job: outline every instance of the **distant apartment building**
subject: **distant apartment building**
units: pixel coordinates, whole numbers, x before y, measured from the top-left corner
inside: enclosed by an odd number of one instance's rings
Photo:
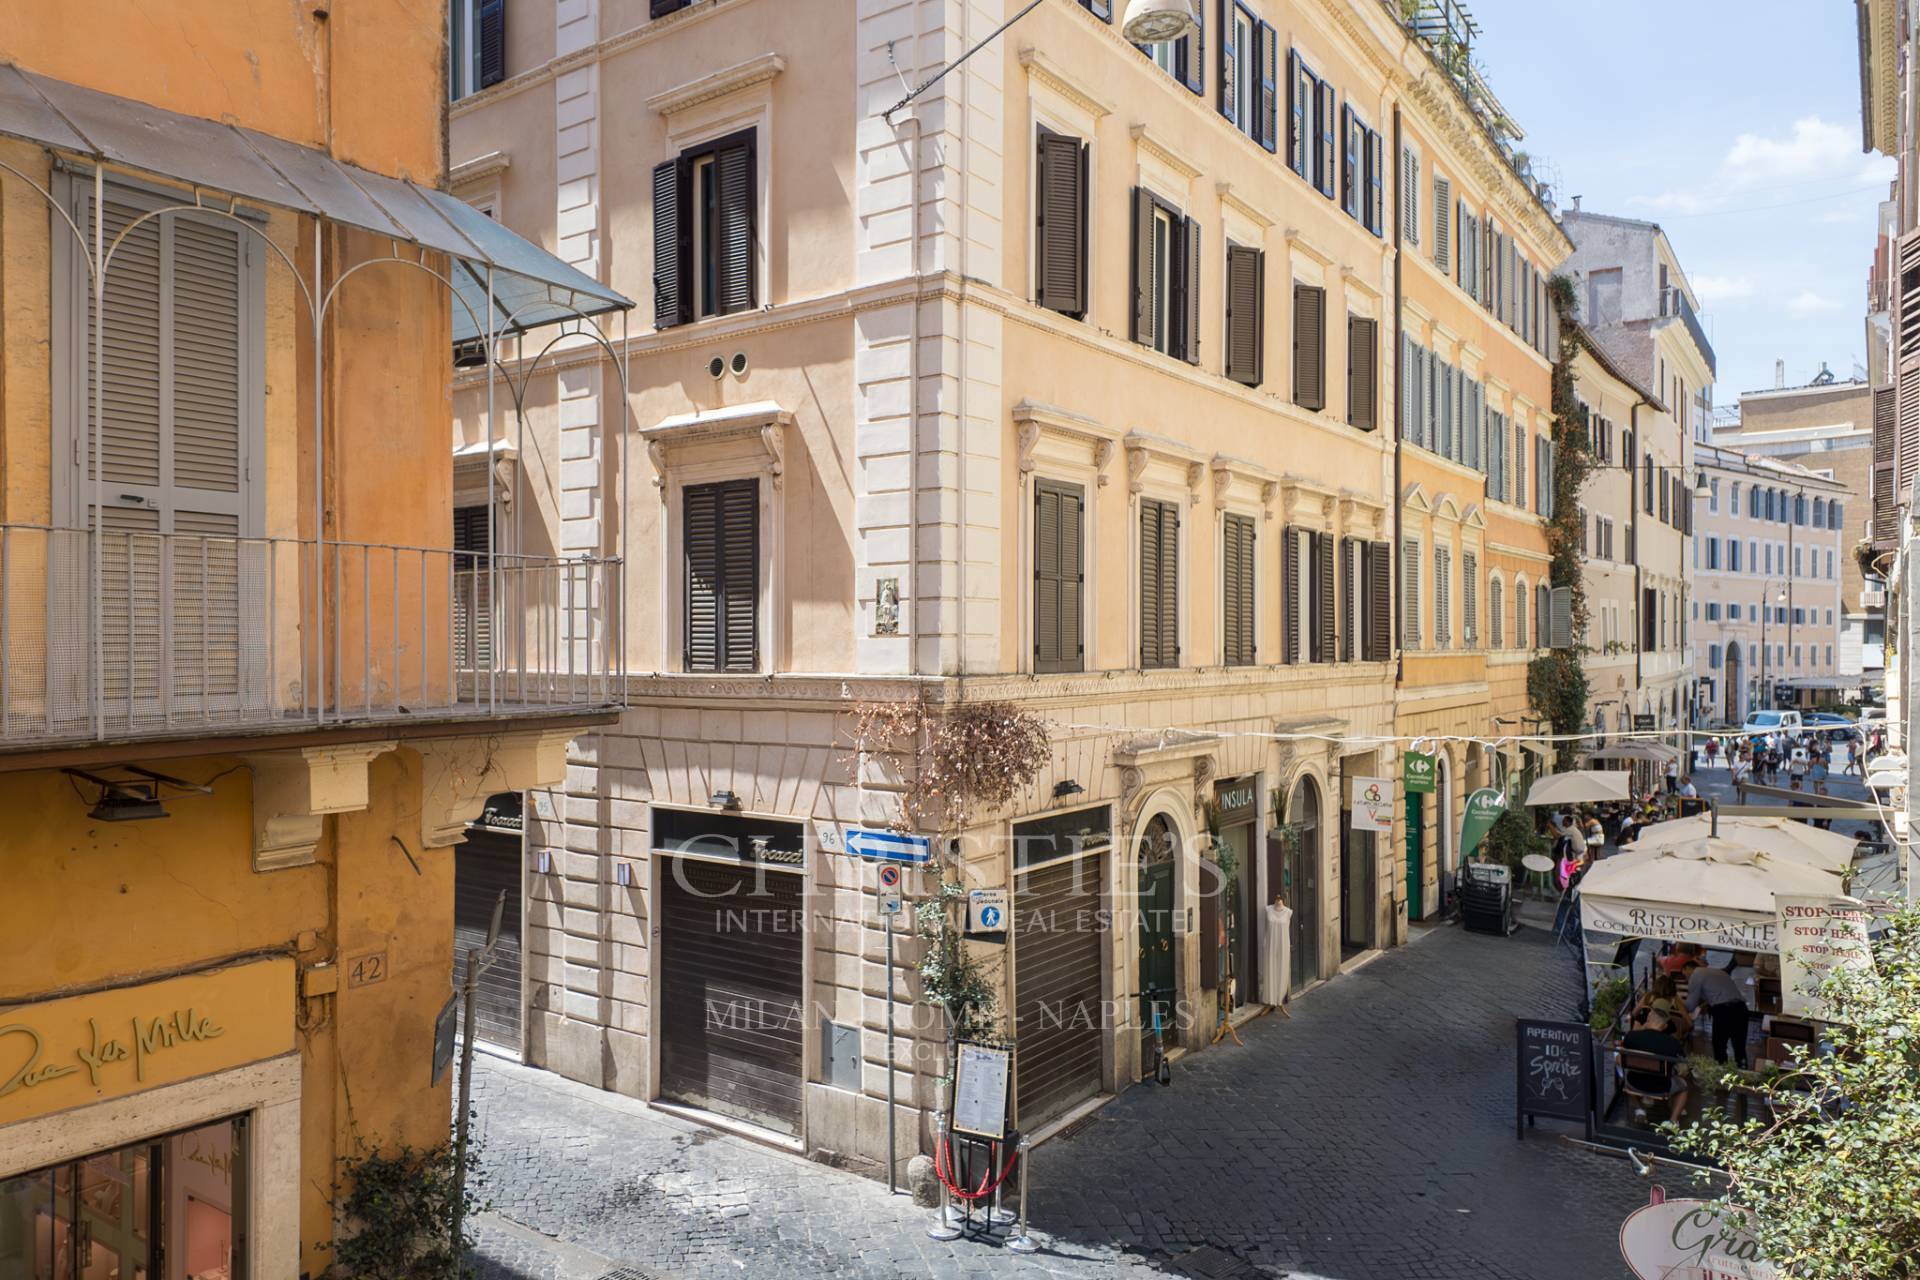
[[[906,766],[852,749],[860,704],[1020,702],[1055,725],[1054,754],[1029,792],[950,837],[969,883],[1009,892],[1014,929],[979,945],[1016,1050],[1012,1098],[1021,1129],[1046,1134],[1139,1077],[1153,991],[1196,1012],[1175,1038],[1203,1050],[1216,1020],[1280,996],[1265,965],[1258,904],[1289,904],[1292,991],[1304,992],[1439,909],[1464,797],[1525,767],[1518,753],[1447,747],[1439,791],[1381,833],[1351,821],[1356,787],[1401,784],[1393,733],[1474,734],[1526,722],[1525,665],[1541,644],[1553,321],[1544,286],[1571,248],[1514,158],[1483,82],[1441,66],[1442,33],[1387,4],[1204,2],[1201,34],[1144,52],[1121,38],[1110,0],[1044,3],[991,42],[1012,0],[655,0],[645,7],[531,0],[453,10],[499,58],[456,82],[450,120],[456,190],[590,274],[646,300],[633,333],[520,351],[525,429],[499,448],[481,438],[479,377],[458,389],[455,446],[476,477],[497,466],[524,546],[572,548],[618,527],[632,553],[624,618],[632,707],[616,729],[576,740],[565,788],[533,795],[524,865],[500,873],[525,894],[524,1018],[500,1035],[507,1047],[565,1075],[877,1170],[926,1144],[942,1050],[905,943],[895,975],[902,1043],[888,1056],[882,924],[872,867],[847,852],[850,832],[900,822]],[[724,934],[706,903],[748,889],[793,926]],[[1228,896],[1203,892],[1202,853],[1218,843],[1237,877]],[[886,1146],[888,1083],[898,1096],[899,1142]],[[601,423],[624,445],[617,460],[594,452]],[[909,897],[933,893],[937,872],[914,871]],[[595,482],[604,463],[627,480],[617,493]]]
[[[1739,725],[1755,708],[1832,706],[1846,690],[1839,670],[1849,491],[1839,482],[1806,469],[1713,444],[1697,450],[1707,492],[1695,495],[1694,571],[1695,647],[1704,655],[1695,684],[1700,723]]]
[[[1669,408],[1622,369],[1585,328],[1577,328],[1573,369],[1575,394],[1585,413],[1593,466],[1582,496],[1582,551],[1588,620],[1583,644],[1593,730],[1600,733],[1686,726],[1693,697],[1686,655],[1690,636],[1687,610],[1694,479],[1681,460],[1681,435]]]
[[[1846,508],[1851,526],[1842,529],[1842,623],[1837,677],[1878,688],[1884,668],[1885,584],[1880,576],[1867,577],[1855,552],[1857,543],[1868,537],[1872,472],[1872,388],[1866,381],[1839,381],[1825,371],[1809,385],[1743,393],[1740,398],[1738,426],[1716,428],[1713,441],[1744,453],[1802,467],[1840,483],[1847,491]]]
[[[1665,408],[1652,413],[1643,405],[1641,429],[1632,431],[1631,450],[1602,465],[1634,477],[1642,530],[1665,509],[1678,529],[1632,549],[1636,565],[1634,641],[1639,681],[1652,676],[1671,706],[1677,695],[1681,718],[1701,655],[1688,630],[1694,617],[1686,567],[1691,552],[1686,525],[1699,477],[1694,464],[1695,445],[1710,438],[1716,357],[1698,316],[1696,296],[1669,239],[1657,223],[1583,211],[1576,204],[1561,220],[1577,249],[1565,268],[1572,281],[1582,327],[1619,373]],[[1667,625],[1660,620],[1663,606],[1672,612]]]

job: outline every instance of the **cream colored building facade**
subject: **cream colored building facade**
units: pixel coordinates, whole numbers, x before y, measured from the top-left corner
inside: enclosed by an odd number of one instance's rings
[[[1837,690],[1844,604],[1842,563],[1853,543],[1846,531],[1850,493],[1843,483],[1808,469],[1715,445],[1700,447],[1699,464],[1708,484],[1708,494],[1696,497],[1696,594],[1700,607],[1696,643],[1704,656],[1697,683],[1701,723],[1739,725],[1756,708],[1826,705]]]
[[[1694,476],[1679,464],[1683,437],[1669,409],[1625,372],[1583,327],[1574,368],[1575,394],[1586,409],[1593,466],[1582,497],[1583,539],[1588,625],[1583,643],[1593,730],[1608,734],[1647,725],[1663,729],[1686,725],[1693,685],[1685,665]]]
[[[888,1058],[885,950],[875,870],[849,844],[900,819],[910,765],[853,748],[859,704],[1017,702],[1052,722],[1054,751],[1027,794],[962,832],[953,861],[968,887],[1009,891],[1013,928],[973,944],[1017,1041],[1012,1102],[1021,1128],[1049,1132],[1138,1077],[1149,1055],[1143,990],[1175,1000],[1175,1043],[1200,1050],[1222,1008],[1276,996],[1259,904],[1288,902],[1294,993],[1407,936],[1406,831],[1358,832],[1348,814],[1355,790],[1398,775],[1396,543],[1416,522],[1531,583],[1545,570],[1539,519],[1484,511],[1482,470],[1453,463],[1418,488],[1395,468],[1397,330],[1408,318],[1544,428],[1548,366],[1466,297],[1398,306],[1396,120],[1419,123],[1425,155],[1476,208],[1503,210],[1553,260],[1553,226],[1427,56],[1381,5],[1206,2],[1206,43],[1143,54],[1120,37],[1105,0],[1048,2],[901,110],[893,104],[1017,12],[1010,0],[704,0],[646,5],[530,1],[509,7],[504,77],[451,106],[454,183],[464,197],[644,303],[613,361],[583,343],[513,353],[529,376],[525,427],[489,450],[475,426],[480,386],[458,393],[456,448],[492,462],[524,550],[618,540],[627,547],[629,705],[619,728],[576,740],[564,789],[533,794],[526,828],[526,1058],[560,1073],[873,1169],[885,1167],[888,1084],[899,1101],[896,1160],[923,1149],[943,1054],[906,941],[894,977],[900,1042]],[[1486,734],[1493,709],[1477,645],[1405,673],[1444,731]],[[1232,898],[1211,892],[1210,826],[1234,866]],[[727,920],[712,898],[772,901],[773,916]],[[599,423],[625,448],[610,461],[592,452]],[[909,900],[934,892],[933,871],[907,871]],[[626,480],[614,499],[592,481],[604,462]],[[1492,767],[1464,757],[1453,766],[1457,787]]]

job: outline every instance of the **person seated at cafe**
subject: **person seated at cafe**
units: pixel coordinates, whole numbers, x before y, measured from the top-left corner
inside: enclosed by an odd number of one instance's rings
[[[1698,792],[1690,774],[1683,781],[1680,794],[1684,799],[1698,799]]]
[[[1669,1118],[1677,1122],[1684,1113],[1689,1096],[1689,1088],[1679,1062],[1685,1055],[1684,1044],[1675,1036],[1668,1016],[1656,1007],[1646,1010],[1643,1021],[1623,1038],[1622,1046],[1625,1051],[1644,1054],[1668,1060],[1672,1064],[1667,1072],[1657,1074],[1643,1070],[1624,1071],[1625,1084],[1637,1095],[1670,1098]]]
[[[1654,978],[1642,994],[1638,1003],[1638,1009],[1659,1012],[1668,1019],[1670,1028],[1683,1042],[1692,1035],[1693,1020],[1683,1008],[1677,981],[1671,974],[1662,973]]]
[[[1685,1007],[1689,1013],[1696,1015],[1703,1006],[1712,1014],[1712,1047],[1715,1060],[1721,1062],[1731,1061],[1744,1070],[1747,1064],[1749,1009],[1739,985],[1727,971],[1695,963],[1686,970],[1688,980]]]

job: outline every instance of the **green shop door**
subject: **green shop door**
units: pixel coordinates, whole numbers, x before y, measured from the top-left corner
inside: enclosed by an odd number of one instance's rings
[[[1405,798],[1406,807],[1407,857],[1407,899],[1409,921],[1416,921],[1423,918],[1423,865],[1424,817],[1423,796],[1409,793]]]
[[[1140,1017],[1142,1032],[1142,1071],[1150,1071],[1153,1059],[1153,998],[1162,1001],[1163,1034],[1170,1049],[1174,1043],[1174,982],[1173,913],[1175,909],[1175,836],[1165,815],[1158,815],[1147,824],[1140,841],[1138,874]]]

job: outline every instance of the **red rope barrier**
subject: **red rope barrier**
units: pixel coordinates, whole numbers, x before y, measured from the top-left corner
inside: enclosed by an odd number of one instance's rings
[[[975,1202],[988,1198],[999,1188],[1018,1163],[1019,1157],[1017,1149],[1013,1151],[1005,1165],[997,1176],[991,1176],[991,1167],[984,1176],[979,1190],[970,1192],[956,1185],[955,1176],[950,1176],[948,1171],[951,1157],[951,1148],[946,1136],[941,1136],[937,1146],[935,1167],[937,1176],[950,1193],[964,1201]]]

